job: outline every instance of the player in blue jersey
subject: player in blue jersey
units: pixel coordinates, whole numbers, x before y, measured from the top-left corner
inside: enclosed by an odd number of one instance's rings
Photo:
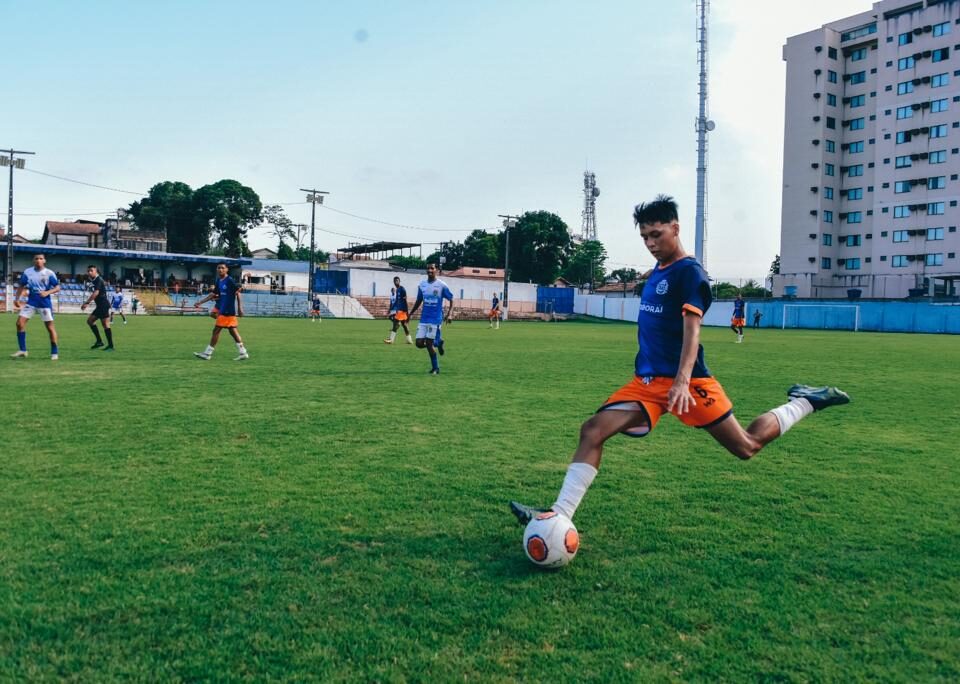
[[[45,254],[39,253],[33,256],[33,267],[24,271],[19,280],[19,285],[14,297],[13,309],[19,312],[16,323],[18,343],[18,351],[11,356],[15,358],[24,358],[28,356],[26,344],[26,323],[35,314],[39,314],[47,329],[51,348],[51,360],[58,360],[58,337],[54,324],[51,295],[60,291],[60,285],[55,273],[45,267]],[[20,299],[25,289],[29,292],[26,304],[21,305]]]
[[[319,319],[322,323],[321,312],[321,302],[318,295],[315,294],[312,301],[311,322],[315,322]]]
[[[490,323],[489,327],[499,329],[500,325],[500,301],[496,293],[492,297],[491,307],[488,316]]]
[[[731,328],[737,335],[737,343],[742,343],[743,339],[743,329],[746,323],[745,308],[745,303],[740,294],[737,294],[734,304],[734,309],[731,321]]]
[[[397,334],[398,328],[402,325],[405,335],[407,344],[413,344],[407,321],[410,319],[408,299],[406,290],[401,284],[400,277],[393,277],[394,288],[392,288],[391,303],[389,312],[389,317],[392,322],[392,329],[388,336],[384,341],[387,344],[393,344]]]
[[[654,429],[662,413],[673,413],[686,425],[706,429],[726,450],[746,461],[804,417],[829,406],[848,403],[850,398],[835,387],[792,386],[787,392],[790,401],[759,416],[745,430],[734,416],[732,404],[705,364],[703,350],[699,343],[702,319],[712,302],[708,277],[697,260],[685,252],[680,242],[677,207],[672,198],[660,195],[654,201],[636,206],[634,219],[646,247],[658,262],[643,290],[638,319],[638,347],[633,380],[614,393],[580,429],[580,439],[553,510],[572,519],[600,464],[604,442],[619,433],[642,438]],[[511,501],[511,511],[523,525],[542,510]]]
[[[87,323],[96,339],[91,349],[104,347],[103,341],[96,324],[99,319],[107,339],[107,345],[103,351],[114,351],[114,345],[111,324],[110,304],[107,295],[107,286],[96,265],[88,265],[87,273],[92,289],[88,298],[81,306],[82,312],[93,302],[95,309],[87,318]]]
[[[453,295],[445,283],[437,278],[437,268],[435,264],[431,263],[427,265],[427,279],[421,281],[418,290],[416,302],[410,312],[411,317],[422,305],[423,309],[416,333],[416,347],[421,348],[426,347],[430,356],[431,366],[430,374],[436,375],[440,373],[437,351],[442,354],[442,339],[440,335],[441,326],[444,321],[449,321],[454,308]],[[443,300],[449,301],[450,305],[445,316],[443,310]]]
[[[227,329],[237,346],[238,356],[233,360],[237,361],[249,359],[249,355],[238,332],[238,318],[243,316],[241,288],[228,274],[228,266],[222,262],[217,265],[217,278],[213,291],[207,296],[196,303],[195,307],[199,308],[203,303],[216,299],[217,303],[214,309],[216,320],[210,342],[203,352],[194,352],[195,357],[208,361],[212,356],[222,330]]]
[[[122,289],[118,286],[111,298],[111,304],[110,321],[112,325],[114,315],[118,313],[122,317],[124,326],[127,324],[127,320],[122,309],[124,297],[123,296]]]

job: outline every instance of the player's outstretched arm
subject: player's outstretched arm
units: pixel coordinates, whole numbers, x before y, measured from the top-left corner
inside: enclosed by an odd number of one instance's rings
[[[83,310],[100,295],[100,290],[94,290],[85,302],[81,306],[81,310]]]
[[[413,314],[416,312],[423,302],[422,292],[418,291],[418,295],[414,305],[410,311],[408,315],[412,318]]]
[[[21,308],[21,304],[20,299],[25,289],[26,289],[24,285],[20,285],[16,291],[14,298],[13,307],[15,311]]]
[[[667,407],[668,411],[675,411],[676,415],[681,415],[692,409],[697,403],[690,390],[690,385],[692,370],[698,355],[700,330],[702,321],[701,316],[691,312],[685,312],[683,318],[683,340],[679,365],[677,374],[667,396],[668,400]]]

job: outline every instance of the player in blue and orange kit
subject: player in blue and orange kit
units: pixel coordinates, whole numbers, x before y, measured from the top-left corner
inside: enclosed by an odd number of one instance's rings
[[[421,348],[427,348],[431,361],[430,375],[438,375],[440,371],[438,362],[437,351],[443,354],[442,347],[443,343],[440,333],[443,321],[449,322],[454,306],[452,293],[445,283],[437,278],[437,269],[435,264],[431,263],[426,266],[427,278],[421,282],[418,288],[417,300],[410,312],[411,317],[422,304],[423,309],[416,333],[416,347]],[[445,316],[443,312],[443,300],[448,300],[450,304]]]
[[[634,219],[646,247],[658,262],[643,290],[638,319],[638,349],[633,379],[608,398],[595,415],[581,426],[580,439],[558,497],[551,509],[572,518],[599,468],[604,443],[618,433],[641,437],[652,431],[663,413],[673,413],[686,425],[705,429],[726,449],[743,460],[749,459],[806,415],[829,406],[848,403],[850,398],[835,387],[792,386],[787,392],[790,401],[759,416],[745,430],[733,415],[733,405],[706,365],[699,341],[702,319],[712,301],[708,278],[702,266],[684,251],[679,239],[678,207],[670,197],[660,195],[652,202],[636,206]],[[511,511],[523,525],[543,511],[511,501]]]
[[[55,273],[45,267],[45,254],[39,253],[33,256],[33,268],[29,268],[20,276],[19,285],[14,297],[13,308],[19,312],[16,323],[18,343],[18,351],[12,354],[12,358],[24,358],[28,356],[25,329],[27,322],[35,313],[39,314],[47,329],[51,347],[51,360],[58,360],[58,337],[54,324],[51,295],[60,291],[60,285]],[[28,289],[28,298],[26,305],[21,305],[20,300],[24,290]]]
[[[394,287],[392,289],[391,306],[389,312],[389,317],[392,322],[392,329],[388,336],[384,341],[387,344],[392,344],[396,337],[398,329],[402,325],[405,335],[407,344],[413,344],[407,321],[410,319],[409,308],[406,289],[401,285],[400,277],[393,277]]]
[[[745,303],[740,294],[738,294],[734,302],[734,308],[733,315],[731,319],[731,328],[737,335],[737,343],[742,343],[743,339],[743,329],[745,325]]]
[[[111,299],[111,303],[110,322],[113,323],[113,318],[116,313],[120,314],[123,320],[123,324],[127,325],[127,320],[122,309],[124,298],[122,292],[122,288],[117,287],[116,290]]]
[[[87,318],[87,322],[96,340],[91,349],[105,347],[96,324],[99,319],[107,339],[107,345],[103,351],[114,351],[114,346],[111,325],[110,305],[107,296],[107,286],[96,265],[88,265],[87,273],[92,289],[88,299],[80,306],[83,312],[89,304],[94,303],[95,309]]]
[[[198,309],[201,304],[217,298],[217,303],[215,307],[216,319],[215,325],[209,344],[203,352],[193,352],[196,357],[205,360],[209,360],[213,353],[222,330],[227,329],[237,345],[238,356],[233,360],[237,361],[249,359],[249,355],[237,330],[238,318],[243,316],[243,311],[241,295],[241,288],[228,274],[228,266],[222,262],[217,265],[217,279],[213,291],[206,297],[200,300],[195,305]]]
[[[491,307],[488,316],[490,323],[489,327],[499,329],[500,325],[500,301],[496,293],[492,298]]]

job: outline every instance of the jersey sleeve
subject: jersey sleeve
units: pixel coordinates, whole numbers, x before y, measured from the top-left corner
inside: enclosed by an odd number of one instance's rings
[[[452,291],[445,285],[442,292],[442,297],[447,300],[452,302],[454,298]]]
[[[59,286],[59,281],[56,276],[56,274],[51,272],[48,283],[49,285],[49,289]]]
[[[25,272],[23,273],[22,273],[19,279],[19,285],[22,286],[27,286],[29,282],[29,281]]]
[[[681,282],[681,298],[682,310],[684,314],[690,313],[701,317],[706,313],[712,302],[712,295],[709,282],[704,271],[698,267],[687,268]]]

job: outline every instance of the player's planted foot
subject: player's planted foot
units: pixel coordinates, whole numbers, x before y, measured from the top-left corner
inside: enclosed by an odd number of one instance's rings
[[[249,360],[249,357],[250,358],[248,353],[245,352],[238,355],[238,356],[234,358],[234,361]]]
[[[836,387],[825,386],[821,387],[814,387],[800,384],[796,384],[788,389],[787,394],[793,398],[804,398],[808,400],[816,412],[830,406],[846,404],[851,401],[849,395],[842,391]]]
[[[108,345],[102,350],[105,352],[112,352],[115,350],[113,346],[114,345]]]
[[[58,359],[58,354],[56,353],[52,353],[50,357],[50,360],[53,361],[57,361]]]
[[[96,349],[104,346],[103,342],[101,341],[97,341],[97,342],[93,344],[90,348],[91,349]]]
[[[11,358],[25,358],[28,356],[28,352],[24,351],[18,351],[12,354],[11,353]]]
[[[210,360],[211,356],[208,354],[204,352],[194,352],[194,356],[202,360]]]
[[[510,501],[509,504],[510,510],[522,526],[526,526],[533,518],[542,513],[546,512],[546,509],[540,509],[524,505],[516,501]]]
[[[441,373],[440,372],[439,368],[432,368],[428,373],[428,374],[433,375],[438,375]]]

